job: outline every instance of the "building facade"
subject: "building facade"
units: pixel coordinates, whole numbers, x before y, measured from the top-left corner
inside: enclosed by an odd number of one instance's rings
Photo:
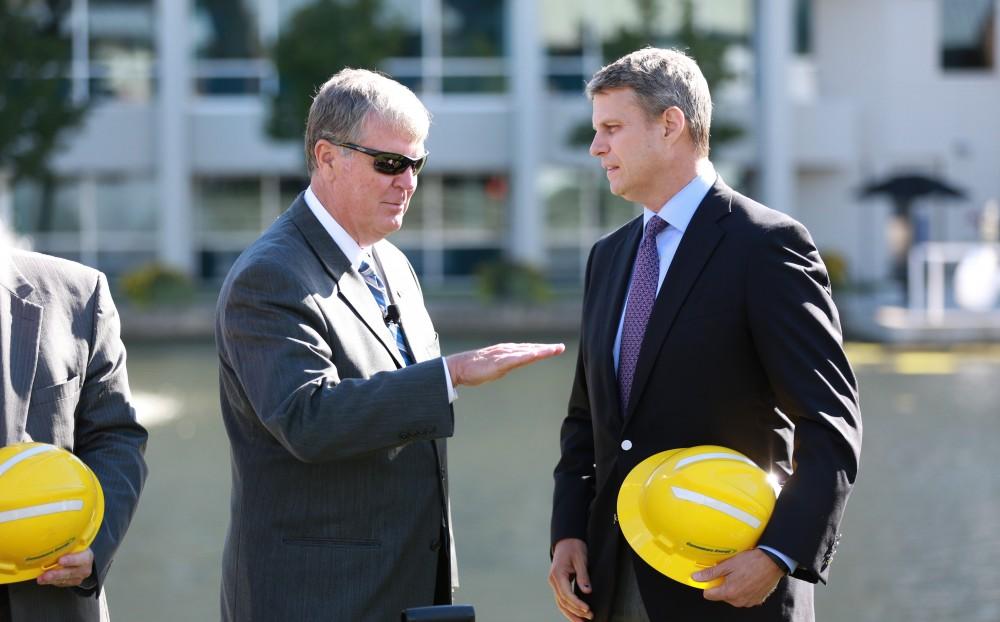
[[[807,223],[822,250],[840,255],[854,281],[879,281],[890,273],[889,207],[886,201],[861,199],[857,190],[869,180],[907,168],[945,176],[965,189],[968,200],[956,209],[929,207],[932,235],[971,240],[976,234],[973,212],[988,198],[1000,196],[1000,84],[996,64],[997,0],[704,0],[693,3],[695,24],[728,45],[723,61],[731,76],[715,88],[717,119],[742,128],[739,137],[718,147],[712,157],[729,183]],[[63,31],[73,42],[72,94],[94,104],[84,124],[56,153],[52,163],[60,181],[43,215],[38,186],[20,182],[1,211],[39,250],[80,260],[117,276],[149,261],[175,266],[208,284],[219,281],[238,254],[307,184],[301,142],[274,141],[265,131],[271,94],[282,85],[268,52],[308,0],[74,0]],[[609,194],[601,169],[586,152],[590,110],[581,88],[617,41],[655,21],[654,32],[671,33],[682,17],[679,1],[519,0],[384,0],[382,18],[404,29],[404,53],[385,60],[380,69],[412,87],[435,115],[427,147],[432,154],[403,230],[393,236],[431,287],[470,277],[478,265],[504,256],[542,267],[553,281],[578,284],[591,243],[639,211]],[[329,24],[330,36],[336,36],[351,24]]]

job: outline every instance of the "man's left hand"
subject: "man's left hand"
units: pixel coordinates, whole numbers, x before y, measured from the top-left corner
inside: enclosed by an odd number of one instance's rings
[[[47,571],[37,578],[37,583],[43,585],[53,585],[59,587],[77,587],[92,574],[94,558],[93,551],[89,548],[83,551],[63,556],[58,561],[60,567]]]
[[[741,553],[708,569],[696,573],[692,576],[696,581],[707,582],[721,577],[725,581],[719,586],[705,590],[703,594],[705,599],[715,601],[724,601],[735,607],[753,607],[762,604],[774,590],[784,573],[767,555],[758,549],[753,549]]]

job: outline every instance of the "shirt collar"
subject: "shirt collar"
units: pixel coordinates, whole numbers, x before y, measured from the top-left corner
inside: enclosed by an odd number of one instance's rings
[[[325,208],[309,185],[304,194],[304,199],[307,205],[333,240],[348,259],[353,268],[358,269],[361,262],[369,256],[370,247],[362,247],[357,243]]]
[[[713,165],[707,161],[699,165],[697,174],[688,184],[666,202],[657,213],[647,208],[643,209],[643,224],[646,225],[652,216],[658,215],[672,226],[684,233],[698,207],[716,181],[717,175]]]

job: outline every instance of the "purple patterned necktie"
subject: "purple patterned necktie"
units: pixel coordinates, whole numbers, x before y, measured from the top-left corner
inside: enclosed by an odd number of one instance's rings
[[[644,335],[656,296],[659,273],[659,256],[656,244],[656,236],[667,227],[668,223],[657,216],[653,216],[646,225],[638,251],[631,280],[621,337],[618,373],[622,409],[623,415],[627,408],[637,363]]]

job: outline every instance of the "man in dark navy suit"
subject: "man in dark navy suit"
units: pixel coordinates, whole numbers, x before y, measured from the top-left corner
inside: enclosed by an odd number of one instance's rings
[[[560,611],[570,620],[654,621],[813,621],[813,584],[827,579],[844,508],[859,468],[861,425],[856,381],[843,350],[839,317],[832,300],[828,273],[806,229],[794,220],[738,194],[721,181],[708,157],[712,99],[697,63],[679,51],[644,48],[601,69],[588,84],[595,136],[589,152],[600,160],[614,194],[644,206],[644,214],[595,243],[587,267],[578,366],[561,438],[562,457],[556,468],[551,535],[553,559],[549,579]],[[722,585],[703,591],[670,580],[642,561],[623,541],[615,512],[617,494],[625,476],[643,459],[667,449],[709,444],[727,446],[748,456],[784,484],[774,512],[757,546],[695,575],[697,582],[723,578]]]

